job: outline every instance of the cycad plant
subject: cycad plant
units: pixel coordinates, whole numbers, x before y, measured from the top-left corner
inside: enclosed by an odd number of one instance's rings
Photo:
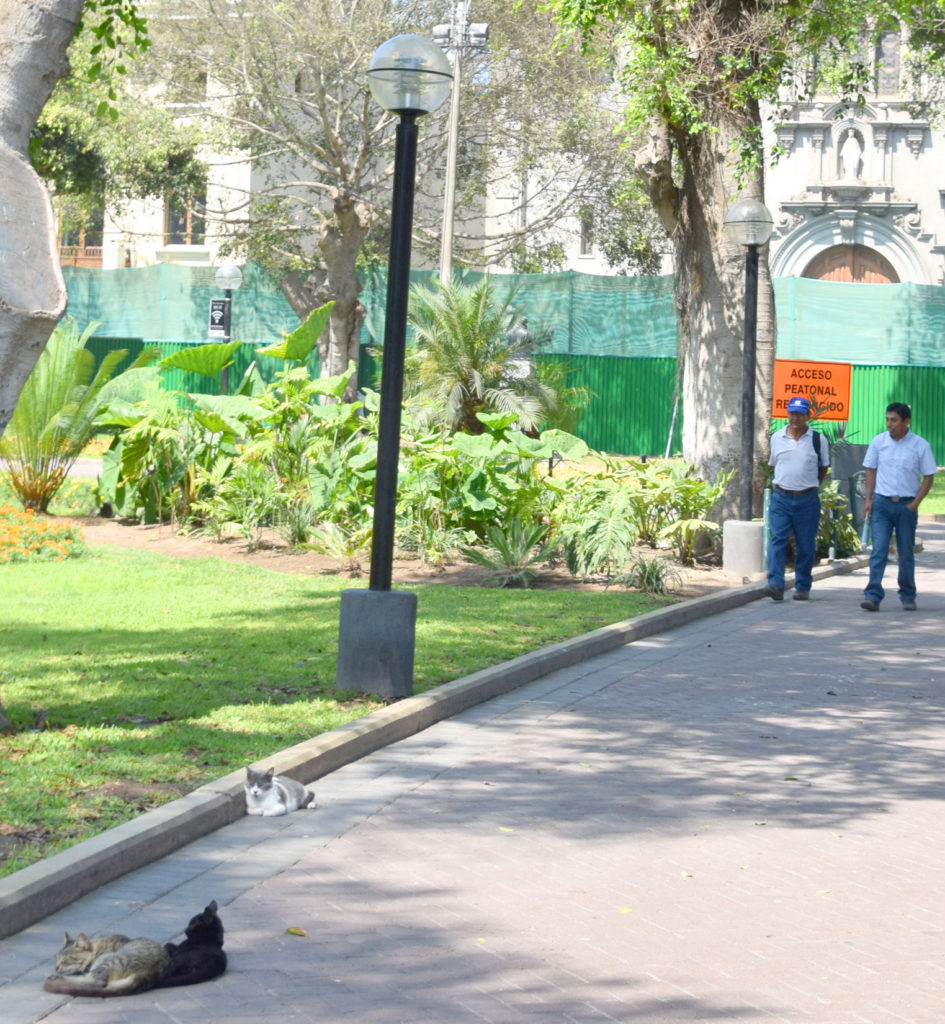
[[[524,367],[534,348],[534,340],[524,332],[509,334],[512,319],[508,302],[499,301],[488,278],[470,287],[452,280],[432,288],[414,288],[410,302],[409,320],[415,339],[407,360],[408,395],[428,404],[436,420],[449,429],[478,434],[484,429],[477,412],[515,413],[520,429],[534,431],[555,405],[555,392]]]
[[[84,347],[98,325],[93,323],[80,333],[74,320],[68,317],[56,327],[20,395],[11,421],[0,443],[0,455],[9,473],[11,484],[24,508],[45,512],[76,459],[95,432],[97,419],[106,404],[105,386],[127,354],[127,350],[115,350],[107,354],[96,370],[95,355]]]
[[[461,551],[470,560],[490,570],[486,584],[499,587],[518,587],[527,589],[538,572],[541,564],[549,560],[555,549],[554,545],[545,542],[549,531],[547,525],[540,523],[524,523],[513,518],[505,529],[499,526],[488,527],[487,534],[489,544],[487,548],[462,547]]]

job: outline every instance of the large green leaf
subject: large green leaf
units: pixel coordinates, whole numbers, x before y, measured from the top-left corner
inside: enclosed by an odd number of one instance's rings
[[[259,421],[265,420],[270,414],[265,408],[245,395],[193,395],[192,398],[196,407],[226,419],[247,418]]]
[[[159,366],[167,368],[176,368],[188,372],[193,372],[212,379],[217,379],[222,370],[232,364],[235,351],[239,349],[243,342],[237,340],[226,343],[209,343],[182,349],[161,360]]]
[[[452,437],[451,442],[459,452],[474,458],[487,458],[508,450],[504,442],[500,442],[490,434],[475,435],[458,432]]]
[[[490,431],[497,434],[501,433],[514,424],[519,418],[518,413],[480,411],[476,413],[476,418]]]
[[[317,378],[312,381],[312,393],[326,395],[341,400],[344,395],[351,377],[357,372],[357,366],[353,361],[349,361],[348,368],[342,373],[334,376]]]
[[[259,353],[286,360],[305,362],[317,344],[318,339],[329,319],[334,304],[333,300],[311,312],[299,327],[284,337],[281,343],[256,350]]]
[[[556,428],[543,431],[540,436],[541,440],[547,444],[555,452],[570,460],[577,461],[586,457],[590,450],[588,445],[581,439],[565,431]]]

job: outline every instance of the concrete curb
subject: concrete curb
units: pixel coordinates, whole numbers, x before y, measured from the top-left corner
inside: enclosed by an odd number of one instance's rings
[[[763,581],[698,598],[601,628],[404,699],[336,729],[289,748],[263,761],[278,772],[308,783],[385,746],[415,734],[436,723],[549,674],[627,644],[763,598]],[[245,813],[242,769],[200,787],[185,796],[146,813],[137,818],[0,879],[0,939],[14,934],[106,883],[154,861],[236,820]],[[868,564],[868,557],[857,556],[814,569],[814,580],[851,572]]]

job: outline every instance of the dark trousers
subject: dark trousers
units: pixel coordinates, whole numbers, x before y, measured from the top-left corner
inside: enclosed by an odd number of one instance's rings
[[[793,532],[795,542],[795,589],[802,591],[811,590],[812,574],[820,515],[820,501],[817,489],[796,496],[773,490],[769,510],[768,583],[784,589],[785,566],[787,545]]]

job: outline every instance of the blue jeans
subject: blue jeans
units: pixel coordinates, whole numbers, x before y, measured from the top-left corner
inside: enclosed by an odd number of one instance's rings
[[[793,531],[795,542],[795,589],[801,591],[811,590],[812,572],[820,514],[820,504],[818,492],[813,490],[806,494],[793,496],[774,489],[769,507],[768,583],[784,589],[785,568],[787,544]]]
[[[879,602],[883,600],[885,593],[882,582],[888,558],[891,537],[895,531],[898,562],[898,594],[901,601],[914,601],[916,596],[914,572],[914,547],[918,512],[909,510],[905,501],[894,502],[880,495],[874,494],[871,516],[872,548],[869,565],[870,575],[863,597]]]

